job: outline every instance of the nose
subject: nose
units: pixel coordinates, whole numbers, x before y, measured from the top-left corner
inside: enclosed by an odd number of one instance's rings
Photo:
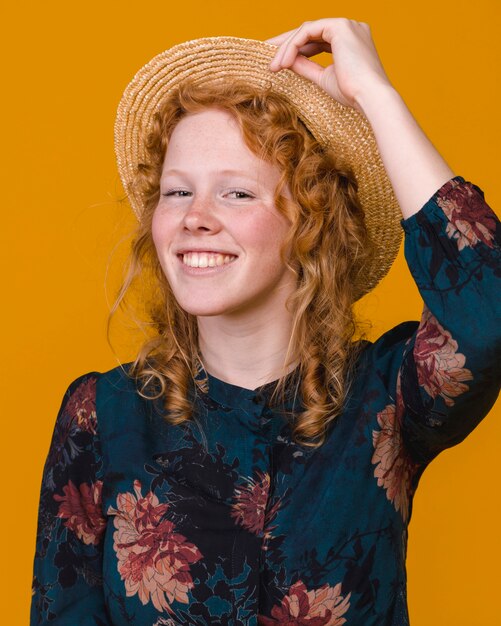
[[[194,233],[213,232],[220,230],[221,226],[215,214],[213,204],[208,197],[199,196],[194,196],[184,216],[184,228],[189,231]]]

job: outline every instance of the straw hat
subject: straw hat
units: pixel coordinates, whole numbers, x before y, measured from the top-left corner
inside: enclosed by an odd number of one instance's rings
[[[265,42],[232,37],[211,37],[184,42],[160,53],[139,70],[125,90],[119,105],[115,125],[115,149],[119,173],[130,203],[137,216],[141,215],[143,202],[133,185],[138,165],[144,158],[144,140],[150,129],[154,114],[165,97],[185,79],[189,78],[200,84],[234,78],[246,80],[250,84],[259,87],[271,86],[277,92],[286,96],[294,110],[313,135],[323,144],[335,151],[342,164],[352,169],[358,183],[358,195],[365,212],[368,231],[376,247],[376,254],[372,265],[364,274],[357,288],[358,298],[373,289],[388,271],[398,251],[402,235],[400,223],[402,216],[393,191],[380,157],[372,130],[366,118],[353,108],[343,106],[312,82],[287,69],[274,73],[267,68],[277,48]]]

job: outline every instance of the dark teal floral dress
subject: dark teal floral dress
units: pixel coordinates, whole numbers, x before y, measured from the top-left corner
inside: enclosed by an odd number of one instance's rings
[[[43,476],[35,564],[31,624],[145,626],[209,625],[402,626],[408,624],[405,568],[407,533],[414,493],[424,469],[441,450],[461,442],[489,411],[499,393],[500,275],[499,222],[477,187],[457,176],[442,186],[417,214],[403,221],[406,259],[426,305],[420,322],[400,323],[374,343],[364,342],[345,411],[332,423],[325,445],[315,450],[292,442],[288,413],[270,408],[271,383],[252,392],[209,376],[207,392],[196,395],[194,421],[176,428],[166,423],[160,401],[144,401],[122,369],[84,375],[70,385],[59,412]],[[288,378],[286,409],[292,413],[300,407],[295,371]]]

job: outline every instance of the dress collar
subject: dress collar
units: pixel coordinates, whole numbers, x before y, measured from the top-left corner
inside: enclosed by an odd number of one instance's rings
[[[276,386],[277,380],[272,381],[260,386],[253,390],[238,386],[219,379],[212,375],[203,371],[198,371],[196,378],[200,381],[206,374],[207,380],[206,392],[210,398],[220,404],[236,409],[259,405],[262,406],[266,405],[270,406],[271,397]],[[290,410],[296,410],[300,403],[299,398],[299,365],[294,370],[287,375],[285,383],[285,407]]]

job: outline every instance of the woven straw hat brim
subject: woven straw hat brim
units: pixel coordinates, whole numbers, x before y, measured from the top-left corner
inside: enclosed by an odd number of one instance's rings
[[[275,46],[260,41],[231,37],[211,37],[184,42],[159,54],[139,70],[125,90],[118,107],[115,125],[115,149],[119,174],[133,210],[139,218],[143,209],[143,201],[133,187],[138,165],[145,160],[144,141],[151,128],[154,114],[168,94],[184,80],[189,79],[201,84],[230,79],[242,79],[259,88],[269,87],[286,97],[295,111],[313,135],[337,154],[341,164],[351,169],[357,179],[359,199],[365,211],[367,228],[376,248],[374,262],[360,278],[357,288],[358,298],[372,290],[388,271],[397,255],[402,236],[401,213],[378,151],[373,132],[366,118],[354,109],[341,105],[315,84],[290,70],[283,70],[277,73],[269,71],[269,64],[276,50]]]

